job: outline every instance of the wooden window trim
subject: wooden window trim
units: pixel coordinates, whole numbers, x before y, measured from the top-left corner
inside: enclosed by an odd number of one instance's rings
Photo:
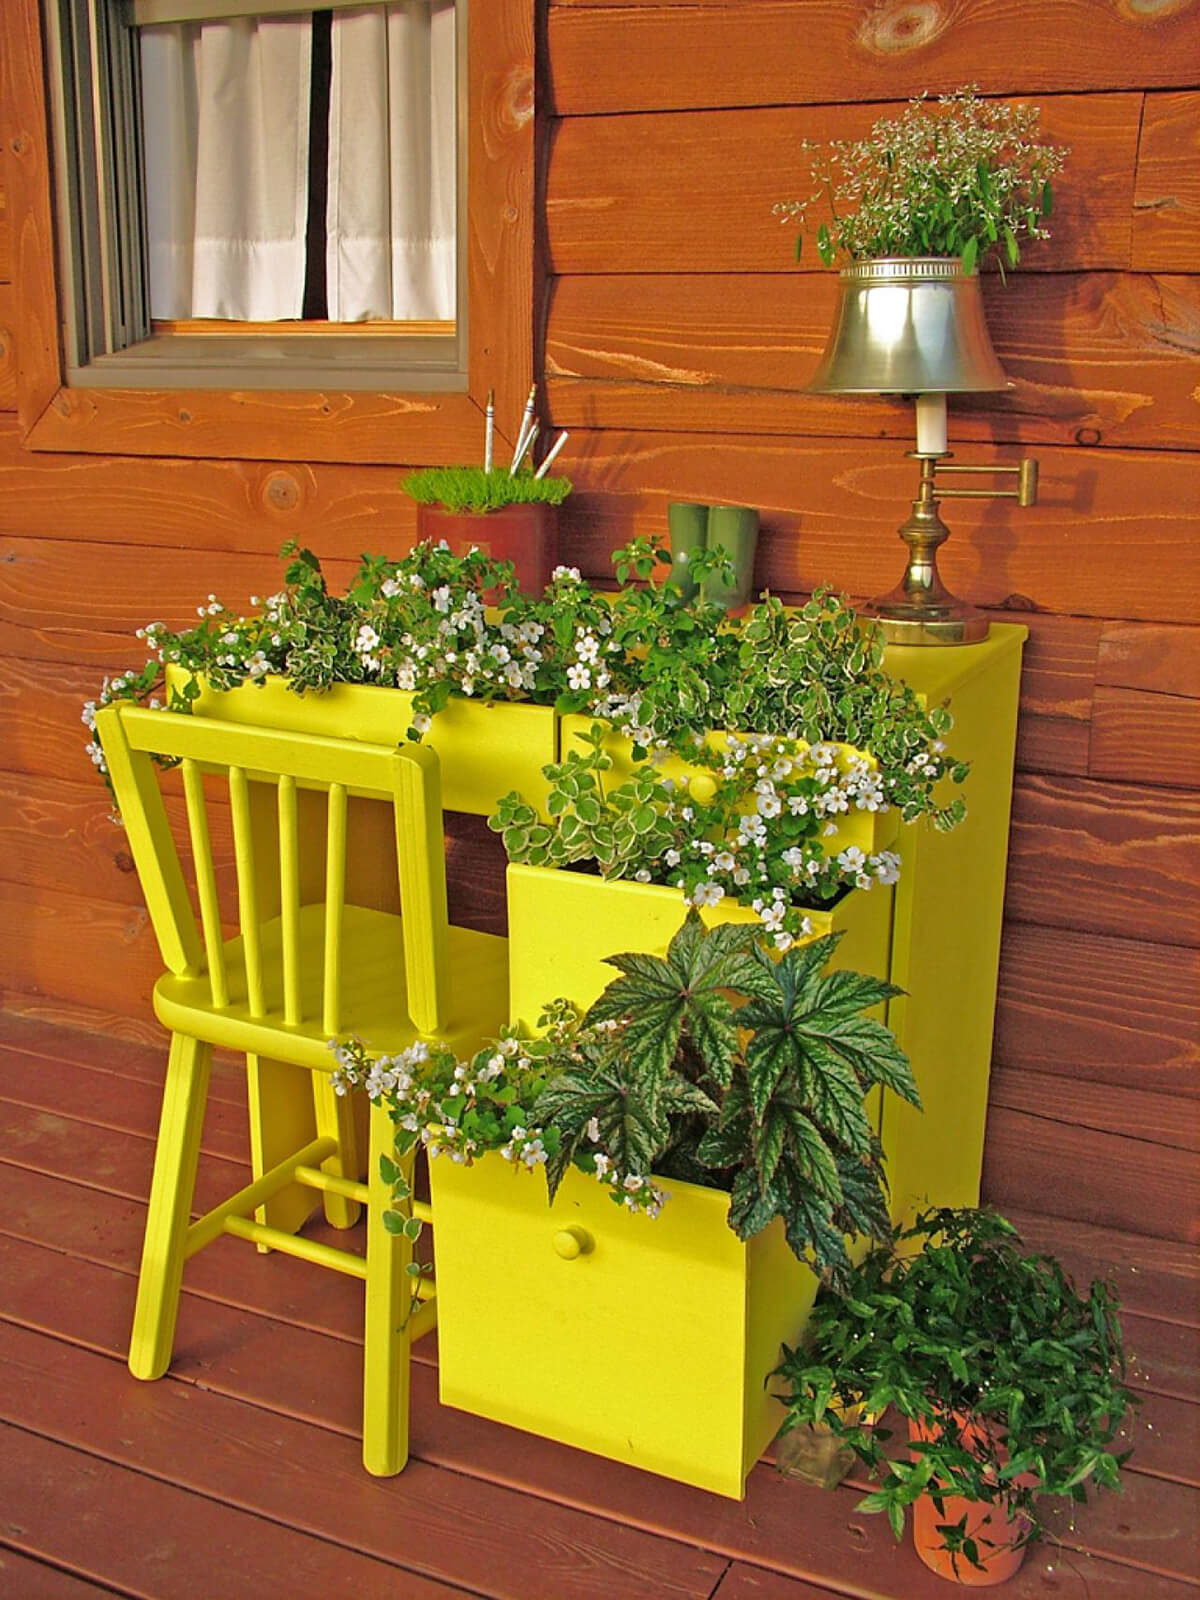
[[[440,463],[475,460],[480,454],[487,392],[495,390],[497,421],[516,425],[529,390],[533,366],[534,270],[534,0],[489,0],[472,8],[468,44],[467,367],[465,392],[383,392],[356,390],[129,389],[67,386],[62,359],[42,30],[38,0],[5,0],[0,7],[0,104],[4,110],[15,282],[18,421],[27,450],[136,455],[354,462]]]

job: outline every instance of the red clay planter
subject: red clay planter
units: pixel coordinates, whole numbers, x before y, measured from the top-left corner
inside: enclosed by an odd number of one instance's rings
[[[919,1495],[912,1506],[914,1547],[921,1562],[938,1576],[963,1586],[983,1587],[1000,1585],[1015,1575],[1024,1561],[1027,1545],[1019,1542],[1027,1530],[1023,1519],[1008,1520],[998,1505],[949,1494],[942,1496],[940,1511],[928,1493]],[[953,1556],[944,1546],[939,1526],[958,1523],[966,1516],[965,1535],[975,1541],[981,1566],[976,1567],[963,1556]],[[913,1442],[933,1437],[919,1422],[909,1419],[909,1435]],[[970,1443],[969,1429],[964,1443]]]
[[[453,512],[436,505],[417,505],[417,528],[419,539],[445,540],[455,555],[465,555],[474,545],[493,559],[514,562],[517,584],[524,591],[540,595],[559,561],[558,507],[544,503],[510,505],[490,512]]]

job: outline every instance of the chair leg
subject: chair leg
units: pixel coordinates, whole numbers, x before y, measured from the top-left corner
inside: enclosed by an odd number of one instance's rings
[[[156,1379],[167,1370],[173,1347],[184,1260],[209,1079],[212,1047],[176,1032],[172,1035],[129,1355],[129,1370],[140,1379]]]
[[[412,1259],[412,1241],[402,1233],[389,1233],[383,1222],[384,1212],[391,1208],[391,1186],[380,1176],[380,1155],[392,1155],[394,1130],[386,1108],[371,1106],[364,1346],[363,1460],[366,1470],[379,1477],[399,1473],[407,1462],[410,1395],[410,1323],[414,1281],[405,1270]]]
[[[339,1146],[337,1152],[322,1163],[322,1169],[330,1174],[355,1180],[359,1178],[358,1142],[355,1124],[355,1107],[359,1096],[338,1096],[333,1092],[330,1076],[315,1071],[312,1075],[313,1102],[317,1134],[334,1138]],[[324,1199],[326,1221],[334,1228],[347,1229],[355,1225],[361,1213],[361,1206],[355,1201],[327,1192]]]

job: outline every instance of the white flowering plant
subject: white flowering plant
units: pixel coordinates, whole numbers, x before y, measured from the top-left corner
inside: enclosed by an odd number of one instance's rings
[[[400,1164],[389,1157],[381,1175],[392,1185],[393,1207],[385,1216],[385,1226],[417,1240],[421,1228],[400,1206],[411,1195],[404,1160],[422,1147],[431,1158],[467,1165],[493,1150],[519,1168],[552,1172],[551,1199],[561,1178],[562,1131],[543,1113],[546,1087],[565,1072],[583,1064],[607,1030],[581,1027],[577,1011],[568,1001],[553,1001],[539,1020],[541,1032],[534,1038],[512,1028],[464,1061],[442,1042],[419,1040],[395,1055],[374,1055],[358,1037],[330,1043],[337,1063],[332,1086],[340,1096],[358,1087],[375,1103],[386,1105],[395,1128],[394,1153]],[[650,1180],[626,1171],[604,1150],[598,1129],[593,1149],[572,1151],[581,1169],[593,1173],[624,1208],[656,1215],[664,1198]]]
[[[335,1090],[360,1087],[391,1112],[401,1163],[421,1144],[432,1157],[467,1165],[492,1150],[519,1167],[544,1170],[551,1202],[571,1165],[593,1175],[621,1208],[654,1218],[671,1196],[661,1180],[673,1178],[730,1193],[729,1226],[746,1240],[780,1216],[793,1252],[835,1282],[848,1268],[847,1233],[889,1239],[882,1151],[863,1106],[866,1095],[879,1084],[921,1105],[907,1058],[885,1026],[865,1013],[900,991],[880,979],[850,971],[825,972],[841,935],[828,936],[780,956],[766,952],[752,927],[727,925],[708,931],[693,910],[662,957],[632,952],[608,958],[619,974],[581,1019],[567,1000],[548,1006],[535,1039],[510,1031],[463,1063],[444,1045],[419,1041],[395,1056],[373,1056],[359,1039],[336,1044]],[[385,1225],[416,1240],[420,1228],[402,1207],[410,1192],[404,1168],[388,1157],[382,1172],[398,1204]]]
[[[805,230],[815,224],[817,254],[827,266],[840,256],[855,261],[881,257],[958,256],[969,273],[995,253],[1002,267],[1018,264],[1022,241],[1048,238],[1054,180],[1070,150],[1040,140],[1038,107],[980,100],[974,84],[930,102],[924,94],[911,100],[899,117],[881,117],[861,140],[804,141],[801,147],[809,156],[813,192],[805,199],[779,203],[774,209],[785,222],[802,224],[796,252],[799,257]]]
[[[828,904],[847,888],[895,883],[900,859],[894,851],[866,852],[854,844],[831,853],[824,846],[845,814],[886,810],[884,788],[875,764],[859,752],[826,742],[810,746],[769,735],[731,735],[695,744],[690,757],[696,773],[687,781],[662,776],[653,760],[639,762],[623,783],[605,783],[613,761],[606,749],[609,728],[596,722],[566,759],[543,769],[549,783],[545,819],[515,790],[501,800],[488,825],[500,834],[510,861],[561,868],[582,862],[594,863],[601,876],[676,887],[694,907],[714,906],[725,899],[752,907],[778,951],[785,951],[812,931],[804,909]]]
[[[316,555],[288,543],[283,587],[241,615],[210,594],[192,628],[176,631],[157,621],[137,632],[152,653],[143,666],[106,679],[97,703],[124,698],[187,713],[200,693],[200,677],[218,692],[280,676],[296,693],[321,692],[338,683],[390,686],[413,694],[409,738],[420,739],[453,696],[484,701],[522,701],[602,717],[633,740],[637,754],[673,751],[691,760],[697,738],[716,728],[744,728],[817,745],[853,744],[878,760],[883,800],[907,820],[926,814],[940,827],[952,826],[965,812],[960,799],[944,805],[936,793],[943,777],[959,783],[968,769],[946,754],[943,738],[952,721],[945,707],[924,708],[912,692],[886,674],[879,630],[864,626],[843,598],[823,590],[795,611],[768,595],[742,620],[697,600],[686,605],[678,584],[644,582],[669,555],[656,541],[637,539],[613,555],[621,588],[606,594],[564,565],[539,596],[520,593],[510,563],[494,561],[478,550],[455,556],[444,542],[420,541],[400,561],[365,555],[344,596],[331,591]],[[699,570],[721,572],[723,554],[696,552]],[[93,738],[88,753],[103,773],[103,751]],[[82,720],[92,729],[97,701],[86,704]],[[181,669],[164,688],[165,668]]]

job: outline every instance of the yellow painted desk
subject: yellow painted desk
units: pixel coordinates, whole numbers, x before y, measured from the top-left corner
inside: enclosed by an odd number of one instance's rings
[[[963,791],[968,819],[949,835],[922,823],[901,825],[898,842],[903,867],[894,897],[889,975],[907,994],[891,1003],[888,1019],[912,1061],[926,1109],[920,1113],[887,1096],[882,1130],[895,1215],[907,1215],[923,1203],[973,1204],[979,1193],[1004,891],[1023,627],[1000,624],[979,644],[950,648],[889,647],[885,664],[932,705],[948,701],[955,720],[949,748],[973,767]],[[484,707],[459,703],[435,722],[430,738],[442,759],[447,806],[481,812],[510,787],[538,792],[541,765],[557,756],[556,722],[550,709],[524,706]],[[374,686],[340,686],[326,695],[301,697],[272,684],[201,697],[196,713],[308,730],[334,727],[343,736],[401,738],[408,721],[408,695]],[[264,1062],[251,1099],[255,1167],[272,1165],[274,1147],[300,1144],[311,1107],[307,1081],[290,1069]],[[293,1201],[281,1196],[270,1219],[276,1227],[297,1227],[312,1202],[306,1191]],[[371,862],[359,860],[352,874],[369,897]]]

